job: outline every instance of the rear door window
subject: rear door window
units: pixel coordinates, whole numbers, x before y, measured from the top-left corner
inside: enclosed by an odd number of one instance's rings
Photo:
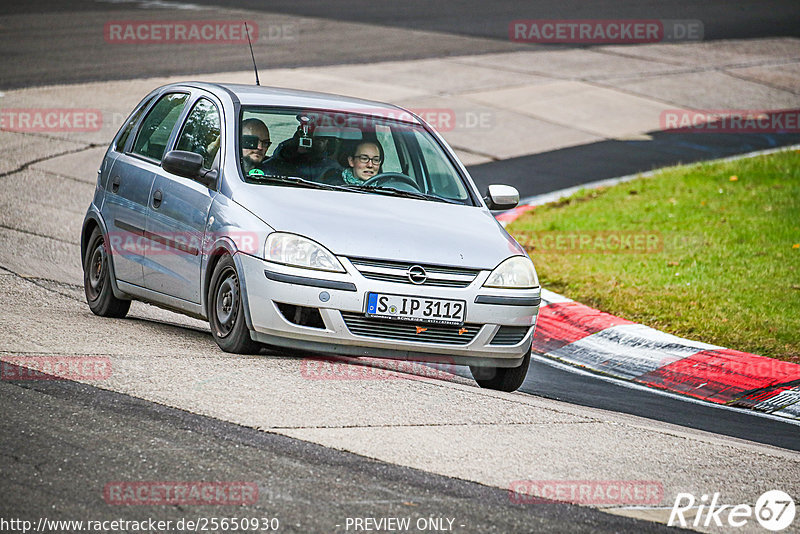
[[[220,116],[217,108],[209,99],[201,98],[194,106],[185,122],[177,143],[176,149],[193,152],[201,155],[204,159],[204,165],[205,169],[211,169],[215,157],[219,149],[220,141]]]

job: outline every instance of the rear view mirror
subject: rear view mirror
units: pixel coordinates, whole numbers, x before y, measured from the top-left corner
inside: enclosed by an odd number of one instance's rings
[[[490,210],[508,210],[517,206],[519,202],[519,193],[516,188],[506,185],[493,184],[488,186],[487,192],[484,200]]]

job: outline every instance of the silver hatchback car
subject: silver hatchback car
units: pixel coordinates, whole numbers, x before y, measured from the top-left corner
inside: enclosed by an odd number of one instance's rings
[[[513,392],[525,379],[541,293],[534,265],[523,248],[504,230],[489,211],[514,208],[519,193],[509,186],[490,185],[483,198],[449,145],[417,115],[392,105],[325,94],[252,86],[188,82],[159,87],[141,101],[114,138],[99,169],[95,195],[84,220],[81,241],[86,299],[94,314],[123,318],[134,298],[206,320],[218,345],[226,352],[253,353],[265,346],[316,352],[468,365],[480,386]]]

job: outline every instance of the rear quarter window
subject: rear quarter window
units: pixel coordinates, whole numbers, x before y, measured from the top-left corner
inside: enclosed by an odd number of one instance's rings
[[[154,97],[151,97],[132,114],[124,126],[120,134],[115,141],[113,149],[118,152],[123,152],[127,141],[134,127],[139,120],[139,119],[152,101]]]

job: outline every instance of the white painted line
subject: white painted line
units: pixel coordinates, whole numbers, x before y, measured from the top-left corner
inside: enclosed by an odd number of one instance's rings
[[[620,386],[635,390],[644,391],[682,401],[701,405],[717,409],[732,411],[739,413],[752,415],[783,422],[795,425],[800,427],[800,420],[765,413],[745,408],[734,407],[705,401],[687,396],[677,394],[612,377],[596,373],[567,364],[559,362],[537,354],[532,354],[532,359],[537,361],[566,371],[616,384]]]
[[[543,288],[541,290],[541,295],[542,301],[547,303],[545,305],[560,303],[574,302],[573,300],[553,292]]]
[[[693,355],[703,350],[718,348],[707,344],[689,341],[670,334],[664,333],[641,324],[624,324],[610,327],[575,341],[548,353],[551,357],[585,367],[620,378],[632,380],[645,374]]]
[[[143,9],[159,8],[164,9],[187,10],[202,10],[207,9],[206,7],[184,2],[176,2],[164,0],[94,0],[98,3],[119,4],[133,4],[137,7]]]
[[[773,408],[772,413],[785,413],[787,417],[792,417],[796,418],[800,417],[800,386],[783,391],[771,398],[756,404],[755,409]]]

